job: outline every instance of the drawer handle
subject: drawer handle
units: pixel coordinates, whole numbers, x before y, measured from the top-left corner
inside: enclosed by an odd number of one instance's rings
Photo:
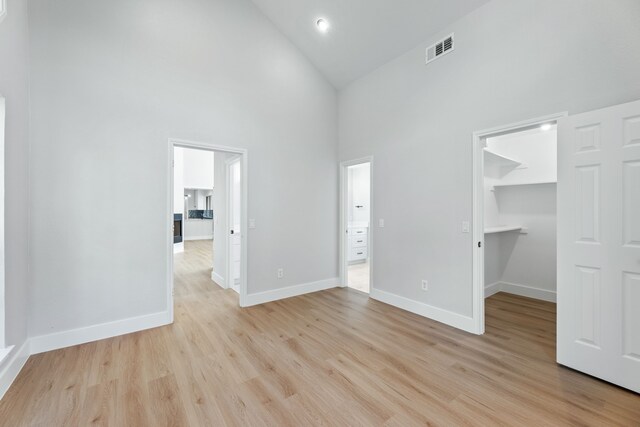
[[[355,233],[359,234],[363,234],[363,231],[358,231]]]
[[[364,241],[362,240],[357,240],[357,243],[361,243]]]
[[[364,253],[362,252],[358,252],[357,255],[361,255]]]

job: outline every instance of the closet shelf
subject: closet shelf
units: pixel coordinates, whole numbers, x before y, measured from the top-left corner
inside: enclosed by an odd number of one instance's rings
[[[519,231],[523,229],[523,227],[519,225],[503,225],[501,226],[485,227],[484,230],[484,234],[489,234],[505,232],[514,231]]]
[[[495,183],[494,188],[505,187],[517,186],[536,185],[553,184],[557,184],[557,181],[541,181],[539,182],[534,182],[514,183],[506,183],[496,184]]]
[[[485,161],[488,166],[507,167],[515,168],[521,165],[522,163],[515,160],[496,153],[486,148],[485,147],[484,152],[485,156],[484,157]]]

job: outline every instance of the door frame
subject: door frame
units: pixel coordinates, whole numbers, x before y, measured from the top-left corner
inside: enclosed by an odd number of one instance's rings
[[[185,139],[168,138],[168,158],[167,169],[168,173],[167,210],[166,242],[167,252],[167,309],[170,314],[170,321],[173,322],[174,316],[174,264],[173,241],[173,232],[174,172],[174,148],[178,147],[211,151],[218,151],[240,155],[242,183],[241,208],[241,221],[243,228],[248,230],[248,149],[221,145],[210,142],[183,140]],[[247,303],[247,296],[248,236],[246,232],[241,235],[241,263],[240,282],[239,303],[240,307],[245,307]],[[229,247],[229,234],[227,233],[226,246]]]
[[[238,291],[235,287],[235,282],[232,280],[233,262],[231,254],[231,230],[233,229],[232,216],[232,200],[231,195],[233,183],[231,173],[231,166],[235,163],[240,163],[241,173],[242,175],[242,167],[241,156],[240,156],[225,160],[226,193],[226,214],[227,222],[226,239],[225,244],[227,257],[225,279],[226,287]],[[241,208],[241,232],[240,236],[241,242],[241,253],[242,255],[243,245],[242,237],[248,232],[242,227],[242,206]],[[241,198],[243,195],[243,191],[242,187],[243,183],[243,179],[241,174]],[[241,279],[242,277],[242,267],[243,265],[241,257]]]
[[[472,255],[472,316],[473,333],[480,335],[485,333],[485,309],[484,252],[485,248],[484,229],[484,150],[487,138],[529,129],[548,123],[557,123],[559,119],[568,116],[567,111],[525,120],[518,122],[473,132],[473,171],[472,175],[473,187],[473,195],[472,204],[473,208],[472,227],[472,242],[473,246]]]
[[[6,98],[0,93],[0,362],[8,353],[4,351],[6,343],[5,330],[5,313],[6,309],[5,302],[5,271],[6,266],[5,261],[6,254],[5,239],[5,168],[6,112]],[[0,21],[2,20],[2,16],[0,16]]]
[[[372,155],[364,157],[340,162],[339,175],[340,190],[339,193],[340,197],[339,208],[340,216],[339,227],[339,242],[340,246],[339,255],[340,264],[339,269],[340,287],[348,287],[348,271],[348,175],[347,173],[348,167],[368,163],[370,164],[370,198],[369,202],[370,206],[369,231],[368,236],[369,288],[369,296],[374,288],[373,273],[373,224],[374,200],[374,196],[373,192],[374,184],[373,172],[374,168],[374,158]]]

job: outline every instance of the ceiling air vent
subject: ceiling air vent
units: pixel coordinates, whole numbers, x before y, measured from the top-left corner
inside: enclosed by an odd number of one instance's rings
[[[441,40],[430,46],[426,50],[426,62],[427,64],[432,61],[449,52],[453,51],[454,47],[454,35],[452,34],[442,40]]]

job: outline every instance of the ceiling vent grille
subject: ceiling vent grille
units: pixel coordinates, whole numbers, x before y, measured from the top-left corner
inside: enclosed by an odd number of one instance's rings
[[[430,46],[426,50],[426,62],[427,64],[436,59],[454,50],[454,34],[452,34],[447,37],[441,40]]]

